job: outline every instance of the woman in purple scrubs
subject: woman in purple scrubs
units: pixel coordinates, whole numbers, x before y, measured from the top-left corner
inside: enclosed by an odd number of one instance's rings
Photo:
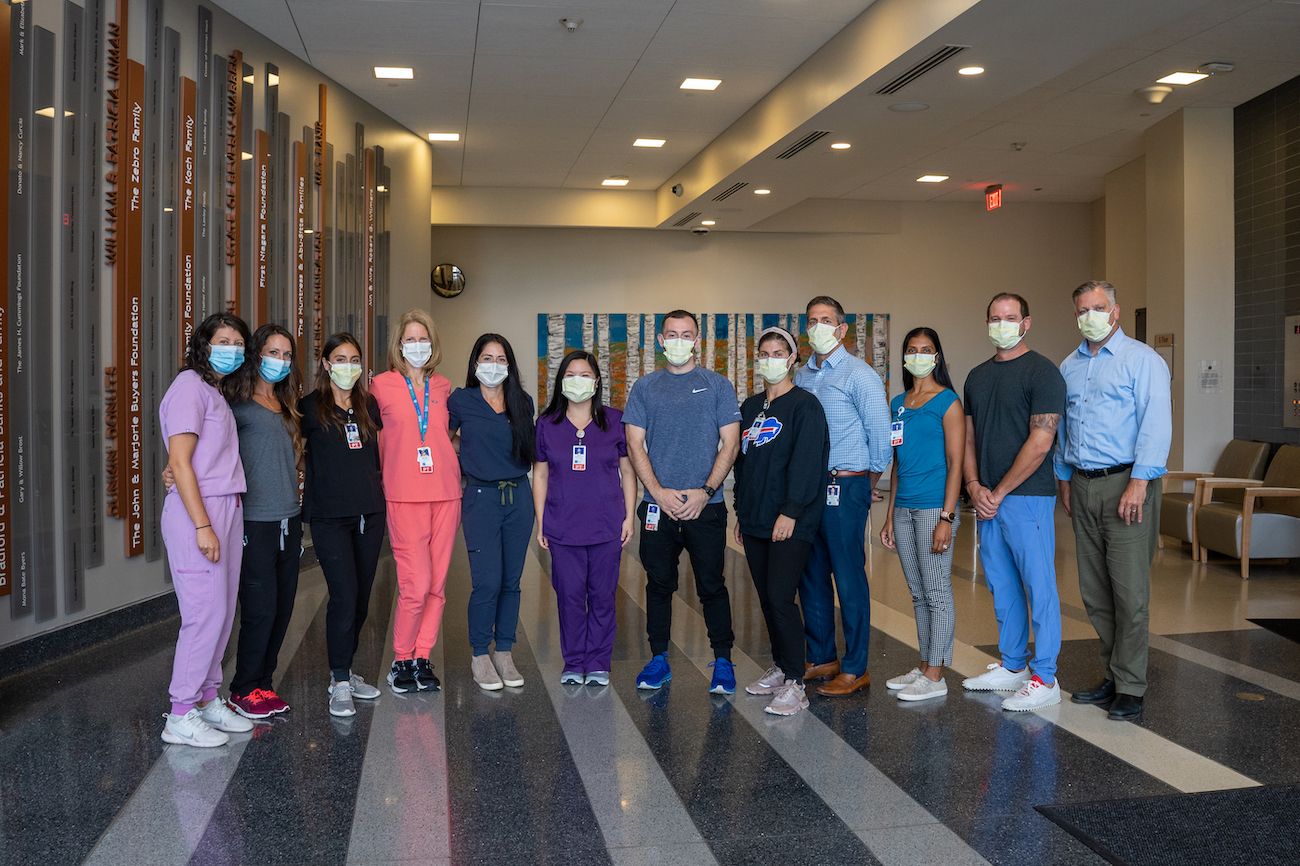
[[[608,685],[615,628],[615,602],[622,549],[632,536],[636,482],[627,453],[621,411],[603,406],[601,376],[595,356],[581,350],[568,353],[560,363],[550,402],[537,421],[533,490],[540,546],[550,552],[553,584],[557,598],[564,669],[561,684]]]

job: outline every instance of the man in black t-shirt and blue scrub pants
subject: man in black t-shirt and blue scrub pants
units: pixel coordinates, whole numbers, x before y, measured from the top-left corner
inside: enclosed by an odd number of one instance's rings
[[[993,599],[999,630],[1000,663],[991,664],[984,674],[964,680],[965,689],[1015,693],[1001,703],[1005,711],[1037,710],[1061,702],[1056,666],[1061,643],[1061,617],[1054,562],[1056,487],[1052,463],[1056,434],[1065,404],[1066,385],[1056,365],[1023,343],[1031,324],[1027,301],[1018,295],[1005,293],[994,296],[986,311],[989,337],[997,349],[995,356],[974,369],[968,376],[963,400],[968,418],[964,473],[966,488],[977,512],[980,559]],[[1034,657],[1028,655],[1029,621],[1033,621]]]

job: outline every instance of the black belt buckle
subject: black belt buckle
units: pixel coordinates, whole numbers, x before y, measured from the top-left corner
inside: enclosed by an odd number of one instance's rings
[[[1076,468],[1075,471],[1087,478],[1092,479],[1096,479],[1106,477],[1123,472],[1131,470],[1134,464],[1130,463],[1092,470]]]

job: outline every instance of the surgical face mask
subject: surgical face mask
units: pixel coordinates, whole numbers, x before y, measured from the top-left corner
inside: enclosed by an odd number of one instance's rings
[[[508,365],[503,363],[489,362],[479,362],[476,367],[475,376],[482,384],[492,387],[501,384],[508,376]]]
[[[756,369],[765,382],[775,385],[787,377],[790,370],[790,358],[768,357],[756,359]]]
[[[1099,342],[1105,339],[1111,332],[1113,325],[1110,318],[1110,311],[1105,311],[1090,310],[1077,317],[1077,324],[1080,331],[1085,338],[1092,342]]]
[[[274,384],[284,380],[289,374],[292,364],[286,360],[269,356],[262,356],[259,368],[259,373],[263,379],[269,383]]]
[[[334,363],[329,372],[331,380],[339,389],[350,392],[362,374],[361,364],[347,363]]]
[[[1020,322],[999,321],[989,323],[988,328],[989,339],[997,349],[1008,350],[1019,344],[1023,338]]]
[[[239,345],[212,345],[210,348],[209,363],[216,372],[222,375],[229,374],[240,368],[244,360],[244,347]]]
[[[432,355],[432,347],[430,341],[407,342],[401,345],[402,355],[409,365],[416,368],[422,368]]]
[[[840,343],[835,333],[838,327],[818,322],[808,327],[809,342],[814,351],[822,355],[830,354]]]
[[[915,353],[904,356],[904,368],[911,374],[916,377],[922,378],[929,375],[935,368],[937,363],[937,354]]]
[[[668,338],[663,341],[663,348],[666,359],[673,366],[682,366],[692,357],[694,350],[694,341],[680,338]]]
[[[562,379],[562,392],[566,398],[573,402],[580,403],[590,400],[594,395],[596,388],[596,380],[582,376],[572,376]]]

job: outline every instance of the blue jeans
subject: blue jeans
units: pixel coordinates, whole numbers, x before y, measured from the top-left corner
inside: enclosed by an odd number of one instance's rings
[[[994,519],[978,521],[980,558],[993,599],[999,630],[999,648],[1004,668],[1015,671],[1023,670],[1027,664],[1046,684],[1054,683],[1061,642],[1061,617],[1054,562],[1055,544],[1054,518],[1055,496],[1011,496],[1004,498]],[[1035,655],[1031,661],[1028,657],[1029,623],[1032,619]]]
[[[838,592],[845,649],[840,671],[858,676],[866,672],[870,633],[870,597],[866,569],[865,538],[871,498],[870,476],[838,477],[840,497],[838,506],[826,506],[799,588],[800,603],[803,610],[808,663],[818,665],[834,661],[837,656],[834,601]]]

